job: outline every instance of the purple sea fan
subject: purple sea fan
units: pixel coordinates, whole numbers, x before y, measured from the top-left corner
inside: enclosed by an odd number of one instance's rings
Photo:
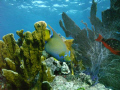
[[[83,64],[86,68],[87,69],[83,72],[86,73],[88,75],[90,75],[92,80],[95,82],[95,85],[98,81],[98,75],[104,71],[100,68],[102,68],[107,64],[109,64],[107,63],[109,62],[105,63],[107,59],[108,55],[109,57],[109,52],[103,45],[102,47],[102,43],[98,42],[97,42],[94,40],[98,37],[97,36],[95,32],[94,28],[91,28],[94,30],[91,30],[88,28],[87,27],[86,23],[85,23],[82,21],[83,24],[86,25],[86,29],[85,27],[83,30],[76,28],[78,27],[64,12],[62,15],[62,16],[64,23],[64,27],[61,20],[60,23],[60,25],[64,31],[65,31],[66,35],[71,36],[74,38],[73,47],[75,51],[76,56],[76,60],[82,60]],[[70,20],[68,21],[71,21],[69,23],[72,23],[73,26],[71,26],[70,27],[66,21]],[[77,32],[79,33],[71,33],[75,31],[72,30],[78,30]],[[69,28],[67,27],[69,26]],[[77,48],[76,46],[77,44]],[[72,28],[74,29],[71,29]]]
[[[97,8],[97,3],[93,0],[92,1],[92,3],[90,13],[90,21],[93,26],[92,25],[92,30],[90,30],[88,29],[86,24],[83,22],[82,23],[87,27],[81,30],[75,23],[75,22],[64,13],[62,13],[62,17],[64,24],[64,26],[61,19],[59,23],[60,25],[60,26],[64,31],[66,35],[66,37],[68,37],[70,36],[74,38],[73,47],[75,51],[76,59],[77,60],[82,60],[83,64],[86,68],[85,73],[90,75],[93,81],[95,81],[95,85],[98,81],[106,86],[113,88],[116,90],[120,90],[120,87],[118,82],[120,82],[120,56],[112,54],[109,50],[104,47],[101,42],[96,42],[95,39],[97,39],[98,35],[96,34],[100,34],[107,39],[108,38],[114,38],[118,40],[120,40],[120,34],[119,34],[115,32],[119,32],[120,28],[119,30],[120,23],[119,22],[120,18],[118,12],[118,10],[114,9],[114,5],[118,4],[119,0],[113,1],[115,0],[111,0],[111,4],[110,9],[108,9],[102,12],[102,20],[100,20],[97,16],[96,18]],[[119,23],[116,23],[117,22]]]
[[[95,82],[95,85],[98,81],[98,77],[99,79],[98,75],[100,75],[100,71],[99,71],[101,68],[104,62],[105,63],[104,61],[108,58],[109,54],[109,51],[105,48],[101,45],[103,44],[93,41],[95,42],[93,42],[90,44],[91,48],[89,51],[88,49],[87,56],[89,56],[89,59],[91,63],[91,66],[87,68],[87,71],[86,69],[85,73],[90,75],[92,80]]]

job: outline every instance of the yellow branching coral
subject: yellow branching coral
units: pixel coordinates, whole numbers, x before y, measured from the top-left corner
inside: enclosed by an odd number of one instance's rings
[[[6,63],[7,65],[11,70],[16,71],[16,67],[14,62],[8,58],[5,58]]]
[[[38,90],[42,90],[42,82],[47,79],[43,78],[43,76],[48,76],[49,79],[46,80],[51,81],[55,78],[51,75],[50,71],[51,73],[50,68],[46,73],[46,67],[47,66],[43,65],[42,60],[43,62],[45,58],[42,57],[42,52],[44,49],[45,42],[45,38],[47,34],[45,33],[47,24],[43,21],[39,21],[34,24],[35,28],[35,31],[31,32],[33,33],[26,31],[28,32],[23,33],[23,30],[18,31],[16,32],[20,37],[17,42],[15,40],[13,34],[9,34],[4,36],[3,39],[3,41],[0,41],[0,61],[5,62],[6,62],[4,66],[4,64],[0,64],[0,68],[2,68],[3,75],[7,80],[10,85],[11,85],[11,89],[22,90],[29,90],[35,86],[39,87],[40,89]],[[48,36],[46,37],[51,37],[49,36]],[[37,77],[37,81],[36,79]]]
[[[20,85],[17,81],[19,80],[18,77],[19,76],[17,72],[11,71],[13,70],[2,69],[3,75],[4,76],[5,76],[7,80],[11,83],[13,83],[18,87]],[[16,82],[17,82],[17,83],[16,84]]]

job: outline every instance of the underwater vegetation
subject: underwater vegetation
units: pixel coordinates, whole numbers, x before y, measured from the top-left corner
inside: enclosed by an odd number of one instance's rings
[[[85,28],[81,30],[75,23],[75,22],[68,17],[63,11],[62,16],[62,17],[64,24],[64,26],[61,19],[59,22],[59,23],[61,27],[64,31],[67,37],[68,37],[70,36],[74,38],[73,47],[75,51],[76,59],[77,60],[82,60],[83,64],[86,68],[87,69],[83,72],[91,76],[91,79],[95,82],[94,84],[98,83],[98,82],[102,83],[106,86],[111,87],[116,90],[120,88],[119,84],[120,80],[119,78],[120,76],[118,73],[120,73],[120,56],[116,55],[113,55],[120,51],[119,45],[117,44],[119,46],[114,47],[116,43],[120,41],[120,34],[116,33],[119,32],[120,32],[120,22],[119,24],[120,18],[118,13],[120,13],[120,7],[116,6],[116,3],[118,6],[118,0],[111,0],[111,5],[110,9],[106,10],[102,12],[102,21],[98,18],[96,17],[97,7],[97,3],[93,0],[92,3],[90,15],[90,21],[93,26],[91,31],[87,26],[87,24],[82,21],[81,22],[86,26]],[[100,34],[107,39],[111,38],[115,38],[114,39],[112,42],[109,40],[111,42],[106,41],[106,43],[110,43],[108,44],[112,46],[109,48],[107,44],[103,46],[102,43],[94,41],[97,39],[99,33]],[[109,52],[111,51],[112,53]],[[107,47],[108,49],[106,49]],[[112,49],[114,50],[111,50]],[[118,51],[115,51],[116,50]]]
[[[117,32],[120,32],[120,22],[119,24],[120,19],[119,14],[120,16],[120,4],[118,0],[111,0],[111,8],[102,12],[102,21],[96,17],[97,7],[97,3],[93,0],[92,3],[90,15],[90,21],[92,25],[92,30],[87,27],[87,23],[81,20],[81,24],[85,25],[85,29],[80,29],[71,18],[68,17],[66,13],[62,13],[62,20],[59,21],[60,26],[64,31],[67,37],[72,37],[73,39],[68,40],[61,35],[57,34],[53,28],[49,25],[53,33],[52,37],[50,31],[51,30],[47,29],[47,25],[45,21],[39,21],[34,24],[35,30],[32,32],[28,32],[30,31],[25,32],[22,30],[16,32],[20,38],[16,41],[13,34],[8,34],[3,36],[3,40],[0,41],[0,88],[4,90],[4,89],[9,90],[68,90],[112,90],[108,88],[112,88],[114,90],[119,90],[120,88],[119,84],[120,80],[120,58],[119,54],[120,48],[119,49],[120,34]]]

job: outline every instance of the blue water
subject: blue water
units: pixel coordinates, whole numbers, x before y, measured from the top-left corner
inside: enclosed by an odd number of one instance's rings
[[[73,20],[74,20],[77,25],[82,29],[85,27],[81,22],[81,20],[82,20],[87,23],[89,28],[91,28],[90,19],[89,21],[90,13],[90,9],[92,2],[92,0],[0,0],[0,40],[1,40],[3,36],[9,33],[13,33],[16,40],[19,38],[16,33],[17,29],[18,30],[24,29],[24,31],[28,31],[33,32],[34,30],[34,23],[41,20],[46,21],[47,24],[51,25],[56,32],[61,34],[61,35],[65,36],[65,34],[59,25],[59,20],[63,19],[62,18],[61,13],[62,15],[62,12],[68,13],[66,14]],[[105,10],[110,8],[110,0],[95,0],[98,4],[97,9],[98,9],[97,14],[97,18],[98,16],[101,20],[101,12]]]

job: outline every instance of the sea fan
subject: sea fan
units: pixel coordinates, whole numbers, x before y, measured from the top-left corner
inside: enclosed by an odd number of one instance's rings
[[[83,72],[91,76],[91,78],[94,82],[95,85],[98,81],[103,84],[110,87],[110,86],[115,89],[120,89],[118,81],[119,83],[120,81],[120,74],[119,76],[120,70],[120,56],[115,55],[111,53],[110,52],[108,49],[103,46],[101,42],[96,42],[95,40],[98,36],[98,34],[100,34],[106,39],[111,38],[120,39],[120,34],[115,32],[118,32],[119,23],[115,23],[118,22],[119,22],[119,16],[118,16],[113,13],[114,14],[109,14],[113,11],[112,5],[111,8],[112,8],[102,12],[102,21],[98,18],[96,17],[97,7],[97,3],[92,0],[92,4],[90,14],[90,21],[93,26],[91,31],[87,26],[87,24],[82,21],[82,23],[87,27],[81,30],[77,25],[76,25],[74,21],[73,21],[64,13],[62,13],[62,17],[64,24],[64,26],[61,19],[59,23],[68,38],[70,36],[74,38],[73,47],[75,51],[76,59],[77,60],[82,60],[83,63],[86,68],[87,69]],[[114,10],[115,12],[119,12],[115,10]],[[114,17],[115,16],[117,17]]]
[[[101,45],[103,44],[95,41],[93,43],[92,41],[90,45],[91,47],[87,52],[87,56],[88,56],[91,63],[91,66],[86,68],[88,69],[84,72],[87,74],[91,76],[91,78],[95,83],[95,85],[98,81],[99,76],[98,78],[98,76],[100,72],[99,71],[101,68],[101,64],[104,63],[104,62],[107,58],[109,55],[109,51]]]

